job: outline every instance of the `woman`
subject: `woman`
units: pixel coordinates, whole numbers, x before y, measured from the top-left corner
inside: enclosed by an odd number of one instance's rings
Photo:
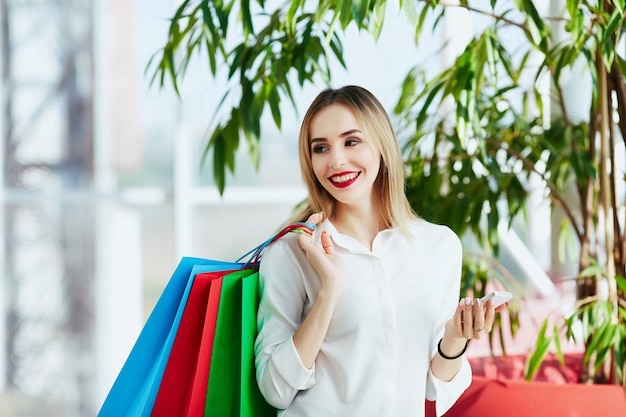
[[[299,140],[299,153],[303,177],[309,192],[308,205],[297,220],[318,224],[313,238],[303,235],[286,236],[265,250],[260,268],[261,297],[258,315],[258,335],[255,345],[257,380],[261,391],[269,403],[279,409],[278,416],[424,416],[424,398],[436,401],[437,414],[441,415],[450,408],[471,382],[471,369],[464,354],[469,338],[479,338],[491,330],[495,309],[490,301],[485,307],[476,300],[459,298],[462,253],[459,239],[449,228],[427,222],[414,215],[404,193],[404,174],[400,149],[388,116],[380,102],[367,90],[353,85],[323,92],[312,103],[303,120]]]

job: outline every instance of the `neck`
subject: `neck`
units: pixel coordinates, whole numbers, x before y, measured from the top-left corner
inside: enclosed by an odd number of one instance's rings
[[[373,205],[366,207],[347,206],[338,204],[331,219],[335,227],[341,233],[350,236],[358,241],[370,250],[372,249],[373,240],[380,231],[384,230],[386,226],[379,209]]]

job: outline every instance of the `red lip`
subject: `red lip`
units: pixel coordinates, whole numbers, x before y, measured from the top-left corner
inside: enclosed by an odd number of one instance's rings
[[[354,174],[354,172],[344,172],[333,175],[332,177],[329,177],[329,181],[330,181],[332,185],[338,188],[344,188],[348,187],[354,183],[358,178],[360,176],[360,172],[357,172],[355,177],[353,179],[343,182],[338,183],[338,182],[333,181],[332,178],[335,178],[340,177],[346,175]]]

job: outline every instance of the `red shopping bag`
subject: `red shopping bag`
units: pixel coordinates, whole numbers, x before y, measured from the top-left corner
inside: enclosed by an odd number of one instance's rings
[[[207,388],[213,345],[215,331],[222,283],[222,276],[211,281],[211,287],[207,307],[203,330],[203,335],[200,347],[197,364],[190,392],[190,398],[185,407],[182,416],[202,416],[205,408]]]

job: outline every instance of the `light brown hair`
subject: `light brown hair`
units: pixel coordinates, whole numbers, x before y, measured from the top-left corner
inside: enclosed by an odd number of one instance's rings
[[[328,89],[323,91],[313,100],[302,121],[299,139],[299,155],[302,177],[310,195],[297,217],[297,221],[305,221],[312,213],[323,212],[325,217],[330,217],[334,212],[336,201],[321,185],[314,174],[311,160],[310,129],[313,118],[323,109],[330,105],[339,104],[346,106],[354,115],[369,143],[381,153],[381,165],[375,185],[382,204],[381,211],[386,227],[399,227],[404,233],[408,232],[408,220],[416,218],[405,195],[404,167],[400,148],[388,115],[381,103],[371,92],[359,86],[345,86],[338,89]]]

